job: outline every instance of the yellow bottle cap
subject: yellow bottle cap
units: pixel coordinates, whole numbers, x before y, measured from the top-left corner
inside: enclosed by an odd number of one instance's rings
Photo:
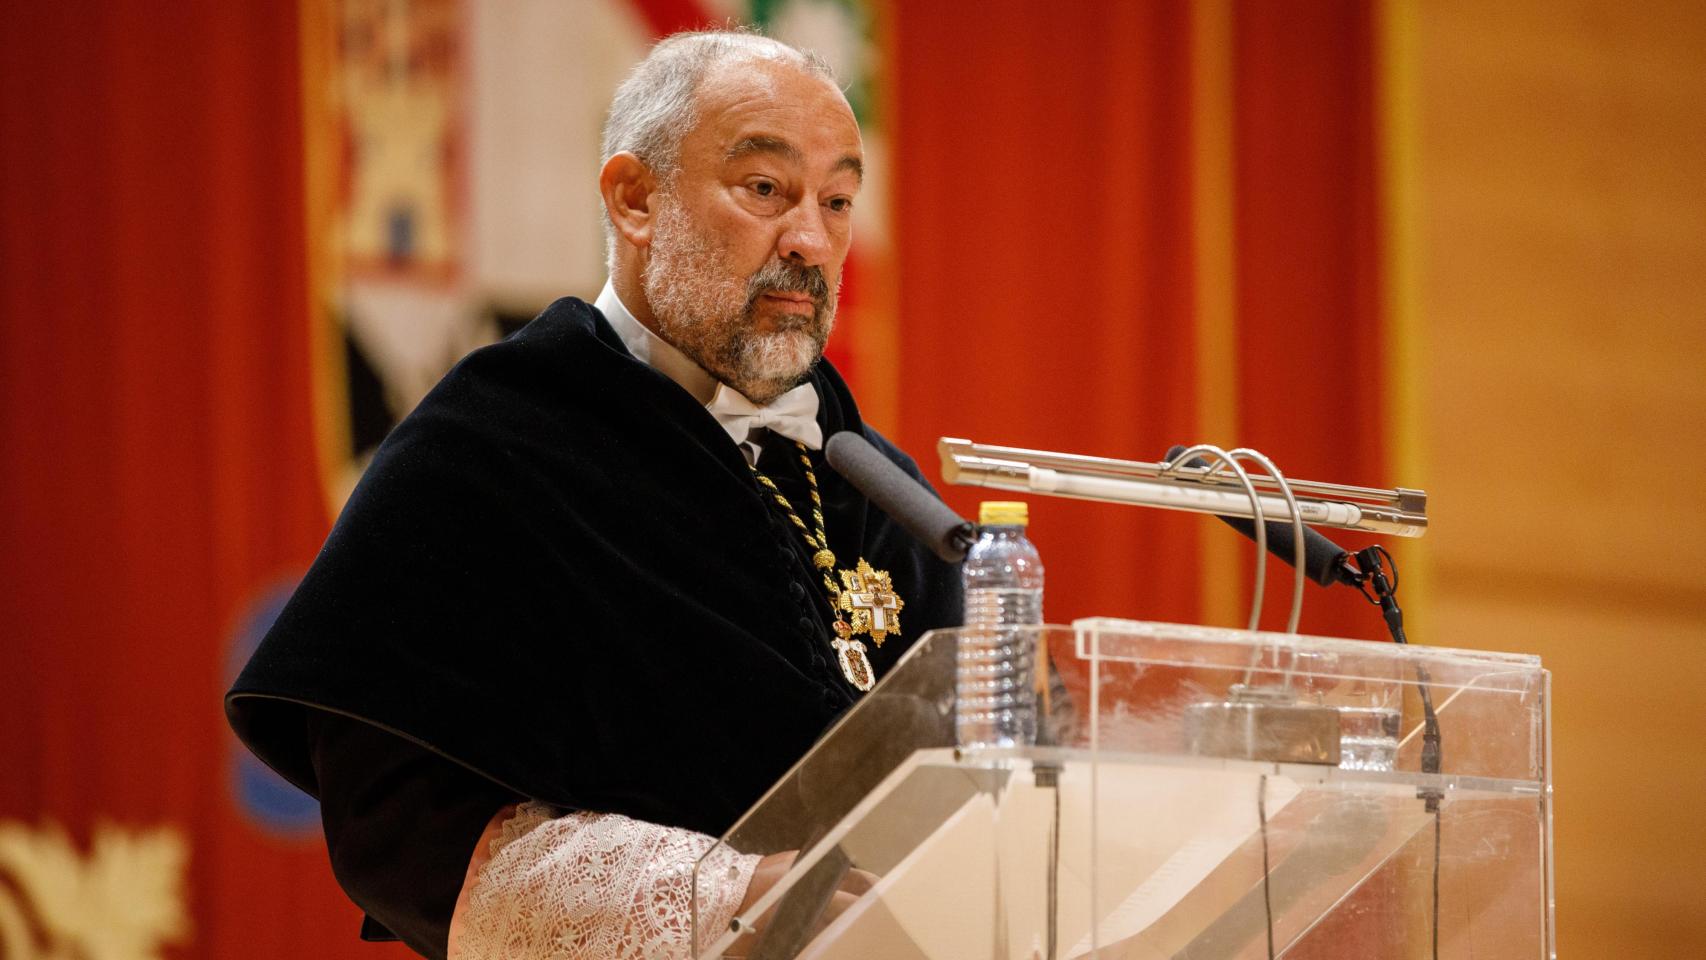
[[[1021,501],[982,501],[979,507],[979,525],[1024,526],[1028,524],[1028,503]]]

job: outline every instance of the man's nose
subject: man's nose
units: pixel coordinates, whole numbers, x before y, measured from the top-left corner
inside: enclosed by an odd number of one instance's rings
[[[804,202],[796,205],[786,217],[783,230],[778,242],[778,255],[783,259],[810,266],[821,266],[828,263],[833,254],[833,246],[819,205],[814,202]]]

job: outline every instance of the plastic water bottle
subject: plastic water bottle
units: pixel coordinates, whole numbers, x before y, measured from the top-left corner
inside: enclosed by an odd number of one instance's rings
[[[1034,679],[1036,634],[1014,628],[1042,623],[1044,569],[1035,546],[1025,536],[1029,513],[1025,502],[983,502],[979,514],[979,538],[966,557],[962,575],[965,592],[965,625],[958,645],[956,679],[956,736],[960,747],[1009,747],[1035,745],[1037,734],[1037,709]]]

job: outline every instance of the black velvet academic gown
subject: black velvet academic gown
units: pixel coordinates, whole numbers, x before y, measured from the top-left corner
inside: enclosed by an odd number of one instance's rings
[[[501,804],[520,797],[720,834],[764,792],[858,696],[835,664],[827,601],[800,536],[756,483],[741,453],[707,411],[679,386],[631,356],[603,317],[586,303],[564,298],[505,342],[479,350],[457,365],[383,443],[308,573],[226,698],[228,719],[245,745],[290,781],[321,798],[335,868],[353,899],[422,953],[441,955],[450,902],[480,827]],[[867,649],[879,678],[920,634],[961,620],[957,571],[921,547],[812,453],[831,545],[843,569],[863,558],[888,573],[904,602],[900,634]],[[812,372],[823,434],[856,430],[916,477],[914,463],[861,421],[846,384],[825,362]],[[792,443],[772,437],[759,464],[809,520],[808,497]],[[392,843],[382,826],[409,822]]]

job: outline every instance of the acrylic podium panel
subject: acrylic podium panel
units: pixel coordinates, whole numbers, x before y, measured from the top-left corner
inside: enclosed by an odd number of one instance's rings
[[[1129,621],[1093,620],[1033,630],[1052,675],[1036,748],[956,752],[952,709],[957,631],[932,632],[699,862],[697,889],[727,877],[732,857],[801,851],[787,875],[735,923],[764,927],[762,935],[694,926],[696,955],[815,958],[1288,958],[1428,956],[1436,937],[1441,958],[1543,958],[1553,956],[1548,676],[1534,657]],[[1438,718],[1439,772],[1424,772],[1424,688]]]

